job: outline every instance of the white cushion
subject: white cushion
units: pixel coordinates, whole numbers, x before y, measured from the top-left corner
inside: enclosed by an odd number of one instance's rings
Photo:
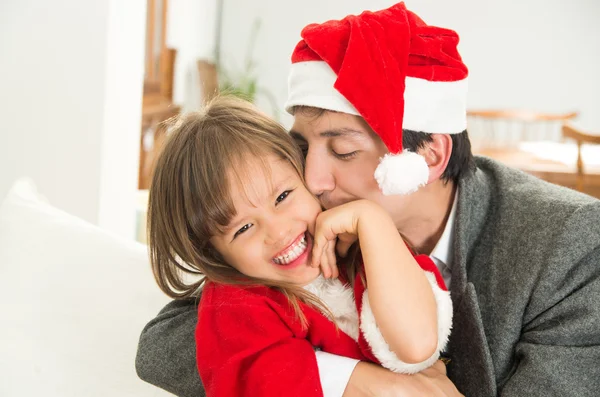
[[[124,241],[82,220],[53,207],[39,197],[32,182],[23,179],[15,184],[0,207],[0,335],[0,395],[4,397],[21,396],[157,396],[168,394],[145,383],[136,376],[134,363],[137,344],[141,330],[168,300],[160,291],[153,280],[147,257],[146,247],[133,241]]]

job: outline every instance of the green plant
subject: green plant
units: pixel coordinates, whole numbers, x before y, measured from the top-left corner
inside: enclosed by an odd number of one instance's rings
[[[240,70],[226,68],[220,58],[219,54],[217,54],[217,67],[219,79],[219,89],[221,93],[234,95],[254,103],[259,96],[265,98],[272,108],[273,116],[277,119],[279,111],[275,97],[271,92],[259,85],[256,70],[256,63],[253,58],[253,54],[256,41],[260,29],[261,23],[260,19],[256,19],[253,23],[248,41],[248,45],[244,62],[244,67]]]

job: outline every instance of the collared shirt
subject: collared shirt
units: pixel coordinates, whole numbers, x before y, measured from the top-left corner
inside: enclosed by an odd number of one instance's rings
[[[432,251],[430,255],[431,258],[438,268],[443,278],[447,288],[450,289],[453,256],[452,256],[454,240],[454,228],[458,196],[458,190],[457,188],[453,202],[452,208],[441,237]]]

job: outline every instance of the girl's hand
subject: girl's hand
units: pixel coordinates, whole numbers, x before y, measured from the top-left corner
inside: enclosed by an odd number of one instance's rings
[[[363,200],[359,200],[344,204],[329,210],[322,212],[316,219],[313,235],[313,245],[311,262],[311,266],[316,267],[321,267],[323,274],[326,278],[330,277],[337,278],[338,272],[335,256],[336,251],[341,257],[345,257],[350,247],[358,238],[358,230],[359,220],[366,215],[369,211],[376,210],[376,204]]]
[[[335,251],[335,241],[327,241],[320,254],[320,259],[316,264],[313,258],[310,266],[317,267],[321,266],[321,272],[325,278],[337,278],[339,275],[336,258]],[[312,257],[315,258],[315,250],[313,245]]]

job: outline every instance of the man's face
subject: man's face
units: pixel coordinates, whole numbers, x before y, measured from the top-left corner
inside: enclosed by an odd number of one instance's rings
[[[295,120],[290,132],[302,148],[306,159],[305,177],[308,188],[317,196],[325,208],[331,208],[347,202],[359,199],[368,199],[378,203],[388,210],[392,216],[398,220],[395,214],[403,206],[401,202],[407,200],[409,196],[383,196],[374,177],[374,172],[380,160],[388,151],[385,145],[362,118],[348,114],[326,111],[319,116],[300,110],[294,116]]]

